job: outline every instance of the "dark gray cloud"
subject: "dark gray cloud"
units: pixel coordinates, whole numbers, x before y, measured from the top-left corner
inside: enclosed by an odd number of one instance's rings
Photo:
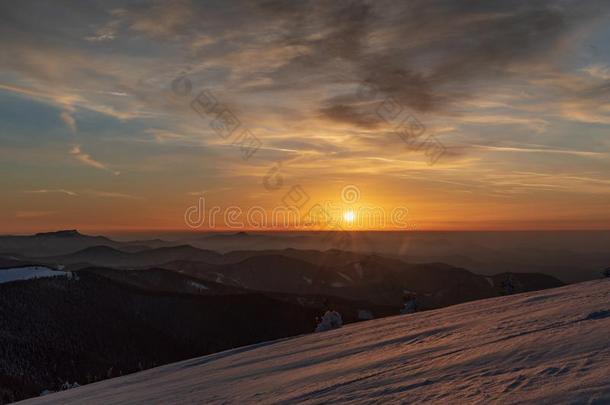
[[[310,2],[298,3],[277,1],[261,3],[261,8],[271,18],[283,20],[284,45],[299,48],[299,54],[265,76],[273,80],[265,89],[311,86],[316,79],[322,83],[351,81],[366,83],[414,110],[422,112],[438,111],[472,94],[471,83],[483,79],[497,79],[510,76],[516,70],[526,70],[529,65],[552,64],[555,53],[566,41],[575,28],[606,13],[610,7],[609,3],[596,0],[582,1],[551,0],[535,1],[518,0],[498,2],[481,0],[417,0],[406,2],[384,1],[374,2],[360,1]],[[341,122],[350,116],[356,126],[367,120],[353,113],[359,100],[354,93],[351,107],[345,97],[336,106],[328,99],[322,113]]]
[[[41,52],[54,48],[61,52],[68,49],[81,51],[81,59],[86,60],[88,54],[151,58],[176,67],[176,75],[185,65],[203,75],[209,71],[224,71],[214,84],[251,94],[280,91],[284,94],[317,88],[324,89],[313,112],[327,119],[367,128],[377,126],[374,116],[364,108],[356,88],[363,83],[375,88],[380,95],[393,97],[401,104],[418,112],[440,112],[475,94],[476,81],[497,80],[542,64],[552,65],[559,50],[566,47],[572,33],[599,16],[607,16],[610,3],[600,0],[519,0],[501,1],[473,0],[420,0],[404,1],[327,0],[203,1],[175,0],[169,1],[52,2],[27,1],[0,4],[0,30],[7,57],[4,63],[17,72],[31,72],[30,76],[49,81],[76,78],[82,83],[93,81],[105,83],[104,87],[128,86],[115,74],[98,69],[73,66],[62,70],[54,67],[45,69],[31,63],[31,56],[23,53],[23,49],[37,49]],[[250,50],[247,57],[239,56]]]
[[[380,125],[382,121],[379,117],[369,112],[357,109],[357,108],[349,105],[339,104],[334,104],[334,105],[320,109],[321,116],[326,119],[333,121],[347,123],[364,128],[374,128]]]

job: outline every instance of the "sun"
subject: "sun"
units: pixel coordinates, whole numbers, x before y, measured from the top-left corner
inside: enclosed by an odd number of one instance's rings
[[[344,220],[348,223],[353,223],[353,222],[355,218],[355,213],[351,210],[344,212],[343,217]]]

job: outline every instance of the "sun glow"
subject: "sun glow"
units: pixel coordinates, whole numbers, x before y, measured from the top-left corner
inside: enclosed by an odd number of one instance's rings
[[[345,212],[344,211],[343,218],[347,223],[353,223],[353,222],[355,219],[355,214],[353,211],[350,210]]]

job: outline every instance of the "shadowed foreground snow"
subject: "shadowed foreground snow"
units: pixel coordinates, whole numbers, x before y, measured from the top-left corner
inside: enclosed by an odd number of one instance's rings
[[[610,403],[610,280],[599,280],[556,289],[473,302],[433,311],[369,321],[326,332],[246,347],[189,360],[35,399],[30,403],[102,403],[106,404],[201,403],[280,403],[284,402],[331,403],[415,402],[424,401],[435,403],[522,403],[531,401],[550,403]]]

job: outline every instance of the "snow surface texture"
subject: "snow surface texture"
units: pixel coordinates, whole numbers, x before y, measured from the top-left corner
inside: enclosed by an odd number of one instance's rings
[[[444,404],[503,403],[610,403],[610,280],[600,280],[555,289],[472,302],[438,310],[374,320],[350,325],[329,331],[240,348],[177,363],[30,400],[31,403],[108,404],[229,403],[242,404],[295,403],[409,403],[422,402]]]
[[[26,267],[22,267],[9,269],[0,269],[0,284],[14,281],[50,277],[65,277],[72,278],[72,273],[52,270],[43,266],[30,266]]]

